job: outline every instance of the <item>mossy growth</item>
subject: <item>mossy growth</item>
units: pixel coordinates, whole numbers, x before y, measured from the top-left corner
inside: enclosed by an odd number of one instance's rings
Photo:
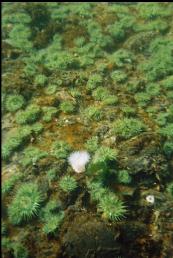
[[[29,105],[24,111],[18,111],[16,114],[16,122],[19,124],[23,124],[32,123],[36,121],[40,117],[41,113],[41,108],[39,106],[32,104],[33,105]]]
[[[45,151],[39,149],[39,148],[32,146],[30,146],[26,148],[23,152],[23,156],[20,161],[20,162],[24,167],[29,165],[33,165],[35,164],[41,159],[47,156],[49,154]]]
[[[67,176],[69,175],[62,177],[59,182],[59,186],[64,192],[69,193],[77,189],[77,182],[75,178],[71,176]]]
[[[51,155],[56,157],[58,159],[66,159],[68,156],[71,150],[71,148],[69,144],[64,141],[60,140],[59,141],[55,141],[52,146],[51,149]]]
[[[25,103],[24,97],[21,95],[10,95],[8,96],[7,96],[5,104],[6,110],[10,112],[15,112],[19,109],[23,107]]]
[[[89,120],[100,121],[103,117],[103,112],[102,112],[100,107],[94,105],[90,105],[92,106],[87,107],[83,112],[82,114],[83,118]]]
[[[75,110],[75,104],[71,101],[66,101],[68,100],[61,102],[59,107],[61,108],[59,109],[65,113],[73,113]]]
[[[43,107],[43,111],[44,115],[43,114],[42,120],[45,122],[49,122],[53,119],[52,118],[56,116],[58,112],[58,109],[55,107]]]
[[[99,74],[94,74],[90,75],[86,86],[88,90],[92,90],[96,88],[102,84],[103,80],[102,76]]]
[[[98,211],[99,211],[103,213],[102,216],[106,219],[110,220],[114,222],[114,221],[118,221],[124,218],[127,211],[126,207],[122,201],[114,194],[110,192],[108,195],[104,195],[102,199],[99,201],[98,206]]]
[[[117,181],[120,183],[127,184],[131,183],[132,179],[127,170],[119,170],[117,174]]]
[[[132,137],[137,135],[146,130],[146,127],[143,122],[136,118],[124,118],[122,119],[118,119],[113,125],[113,127],[112,132],[119,136],[120,137],[124,139],[128,139]]]
[[[34,217],[37,216],[42,200],[42,195],[38,188],[38,186],[34,183],[24,183],[18,190],[14,197],[13,201],[10,204],[8,208],[8,214],[10,222],[14,225],[18,225],[22,223],[30,220]]]
[[[46,76],[47,75],[41,74],[37,74],[39,75],[36,75],[34,80],[34,84],[40,86],[45,86],[46,83],[48,79]]]
[[[127,80],[128,76],[127,75],[124,71],[119,70],[115,70],[117,71],[113,71],[111,74],[111,77],[113,81],[114,82],[119,83],[123,83]]]

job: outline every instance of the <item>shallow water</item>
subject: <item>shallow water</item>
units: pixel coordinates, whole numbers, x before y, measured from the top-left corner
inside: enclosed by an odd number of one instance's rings
[[[97,257],[102,258],[172,258],[173,228],[173,75],[173,22],[172,17],[173,3],[139,3],[135,4],[109,3],[22,3],[2,3],[2,185],[2,257],[7,258],[45,258],[71,258]],[[79,154],[69,164],[68,159],[71,153],[85,149],[91,157],[87,162]],[[86,170],[78,174],[74,169],[80,165]]]

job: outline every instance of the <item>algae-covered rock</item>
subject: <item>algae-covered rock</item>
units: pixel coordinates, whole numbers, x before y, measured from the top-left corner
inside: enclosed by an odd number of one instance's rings
[[[63,238],[64,254],[69,256],[67,257],[76,257],[80,258],[87,257],[106,257],[104,256],[112,258],[117,256],[119,252],[119,246],[116,241],[119,233],[116,230],[115,232],[103,222],[96,217],[92,217],[91,215],[83,214],[81,213],[76,216],[69,226],[66,233]]]
[[[140,136],[129,141],[126,141],[121,147],[120,157],[120,161],[119,162],[121,167],[126,168],[128,168],[129,172],[129,174],[134,175],[139,174],[147,176],[151,175],[155,175],[158,179],[167,177],[169,174],[167,161],[161,150],[160,145],[159,139],[155,136],[151,134],[145,135],[146,134]]]

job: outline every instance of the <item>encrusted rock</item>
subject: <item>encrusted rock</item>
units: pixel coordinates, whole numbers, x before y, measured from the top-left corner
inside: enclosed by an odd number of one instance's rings
[[[97,218],[87,214],[83,213],[79,213],[70,224],[68,227],[67,232],[63,237],[64,255],[70,257],[76,257],[81,258],[88,257],[97,257],[101,258],[105,257],[114,258],[119,252],[119,247],[116,241],[117,236],[118,238],[119,233],[115,232],[103,222]]]
[[[162,153],[160,145],[160,141],[157,137],[157,136],[150,134],[145,134],[144,132],[144,134],[134,138],[127,141],[122,145],[120,146],[119,159],[120,166],[123,168],[128,168],[130,174],[137,175],[135,174],[155,175],[160,181],[160,178],[165,178],[168,174],[168,166],[167,161],[163,154]]]

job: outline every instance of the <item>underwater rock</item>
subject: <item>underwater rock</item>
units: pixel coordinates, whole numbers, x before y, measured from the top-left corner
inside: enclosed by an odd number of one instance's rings
[[[150,235],[153,241],[160,244],[161,253],[165,256],[162,257],[170,257],[173,252],[172,241],[173,243],[173,201],[171,197],[170,198],[165,194],[163,192],[159,192],[154,190],[143,191],[141,197],[143,197],[149,194],[151,194],[156,197],[155,198],[155,202],[153,206],[153,210],[151,218],[149,224],[150,222],[150,228],[149,226],[150,231]]]
[[[103,222],[96,218],[86,214],[80,214],[76,216],[69,226],[66,233],[63,238],[64,257],[76,257],[81,258],[88,257],[97,257],[102,258],[106,257],[113,258],[118,254],[119,247],[115,240],[118,236],[118,232],[115,232],[110,228]]]
[[[145,224],[141,222],[128,222],[121,226],[121,232],[122,236],[121,236],[124,242],[130,242],[128,241],[132,242],[134,241],[139,237],[143,236],[143,237],[147,235],[147,229]]]
[[[146,152],[145,154],[139,157],[137,157],[131,160],[130,161],[128,165],[129,169],[130,167],[131,173],[129,174],[136,174],[140,172],[143,172],[149,174],[156,173],[161,174],[166,172],[167,168],[167,164],[165,159],[162,154],[157,155],[153,153],[151,156],[151,154]]]
[[[166,200],[165,196],[162,193],[155,189],[145,189],[147,190],[142,189],[141,191],[139,204],[143,207],[148,207],[157,208],[161,206]],[[154,202],[150,202],[148,201],[149,197],[152,199],[154,199]]]
[[[155,36],[156,38],[157,33],[149,31],[150,32],[141,32],[135,35],[133,35],[127,40],[125,44],[127,47],[129,49],[137,52],[141,52],[142,51],[148,47],[151,41]]]
[[[120,158],[119,162],[123,168],[128,168],[129,170],[129,174],[135,175],[139,173],[143,173],[147,175],[157,175],[157,178],[165,178],[168,174],[168,166],[167,161],[160,148],[160,146],[159,139],[144,134],[136,138],[129,141],[126,141],[126,144],[121,146]]]

